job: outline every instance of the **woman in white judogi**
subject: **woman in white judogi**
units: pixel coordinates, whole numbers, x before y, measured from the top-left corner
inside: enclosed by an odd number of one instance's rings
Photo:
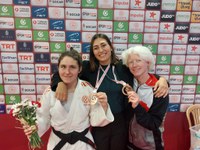
[[[49,139],[47,149],[52,150],[90,150],[95,149],[95,145],[93,142],[93,138],[88,127],[93,126],[104,126],[115,120],[112,114],[108,103],[106,94],[102,92],[96,93],[93,92],[94,90],[88,82],[78,79],[78,75],[81,71],[82,62],[80,54],[74,50],[65,52],[61,55],[58,61],[58,68],[60,77],[64,83],[68,86],[68,98],[66,102],[62,102],[55,98],[55,92],[51,91],[50,87],[46,89],[42,96],[41,101],[41,107],[37,111],[38,132],[41,137],[51,126],[52,130]],[[31,127],[24,127],[26,135],[30,135],[31,131]],[[91,95],[95,97],[91,98]]]

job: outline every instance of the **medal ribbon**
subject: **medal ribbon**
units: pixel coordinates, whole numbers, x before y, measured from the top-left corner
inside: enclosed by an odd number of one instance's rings
[[[105,76],[109,77],[107,78],[114,82],[118,84],[122,84],[120,85],[124,86],[127,84],[122,80],[119,80],[121,81],[117,80],[117,79],[116,75],[114,71],[115,70],[115,66],[112,66],[112,71],[114,78],[114,79],[111,78],[107,75]],[[102,67],[100,65],[100,69],[103,71],[104,71]]]
[[[118,84],[121,84],[122,86],[126,86],[126,83],[122,80],[119,81],[119,79],[118,81],[115,73],[114,70],[115,67],[113,65],[112,69],[114,77],[115,80],[111,79]]]
[[[100,65],[99,67],[96,81],[94,92],[96,92],[100,86],[108,71],[110,67],[110,63],[106,68],[104,71],[103,69]],[[100,68],[103,72],[103,73],[100,79],[99,78],[100,72]]]
[[[122,80],[119,81],[119,79],[118,81],[116,75],[114,71],[115,70],[115,66],[112,66],[112,71],[114,78],[115,79],[110,78],[107,74],[103,75],[105,76],[103,77],[107,76],[108,78],[109,79],[114,82],[118,84],[121,84],[123,86],[122,91],[123,94],[126,95],[128,94],[125,92],[125,88],[128,87],[130,91],[131,90],[133,89],[131,87],[127,85],[127,83]],[[103,69],[100,65],[100,68],[105,74],[105,72],[106,71],[106,74],[107,73],[107,71],[106,69],[105,71]]]

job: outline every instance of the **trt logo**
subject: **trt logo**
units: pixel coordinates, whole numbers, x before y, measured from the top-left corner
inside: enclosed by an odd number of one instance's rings
[[[24,53],[18,53],[18,58],[20,63],[21,62],[32,63],[34,59],[33,60],[33,55],[31,52],[30,54]]]
[[[32,56],[24,55],[25,56],[22,55],[18,57],[22,60],[31,60]]]
[[[9,52],[14,51],[16,52],[16,42],[14,41],[0,41],[0,45],[1,51],[7,51],[5,52],[11,51]]]
[[[49,69],[49,67],[45,66],[37,66],[36,70],[37,69],[39,71],[48,71]]]
[[[14,49],[15,45],[16,44],[1,44],[2,48],[5,49]]]
[[[50,64],[35,64],[36,73],[50,73]]]

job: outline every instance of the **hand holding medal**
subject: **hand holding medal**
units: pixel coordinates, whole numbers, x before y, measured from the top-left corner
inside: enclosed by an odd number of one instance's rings
[[[99,69],[96,81],[95,87],[93,91],[88,97],[86,96],[83,97],[82,100],[85,104],[88,104],[93,105],[97,103],[97,101],[101,102],[102,100],[102,96],[101,96],[103,92],[98,92],[97,94],[97,91],[103,80],[106,75],[106,74],[110,67],[110,66],[109,64],[106,68],[106,69],[103,73],[103,74],[99,80],[99,75],[101,67],[99,67]],[[107,97],[105,93],[104,93],[106,97],[106,103],[107,101]]]
[[[123,94],[127,96],[129,94],[126,94],[130,91],[133,91],[133,89],[129,84],[125,84],[127,85],[123,86],[122,91]]]
[[[92,90],[94,91],[89,95],[88,96],[84,96],[83,95],[82,100],[85,105],[95,105],[97,102],[98,100],[98,96],[97,98],[96,93],[97,95],[96,90]]]
[[[91,94],[88,96],[84,96],[82,97],[82,101],[84,104],[85,105],[92,105],[96,104],[97,100],[94,96],[95,95]],[[92,98],[92,103],[91,101]]]
[[[83,95],[82,100],[85,105],[94,105],[98,102],[103,108],[106,113],[108,107],[107,96],[104,92],[100,92],[96,93],[93,91],[93,93],[92,93],[88,96],[84,96]]]
[[[121,84],[123,86],[122,89],[122,93],[127,96],[128,96],[128,92],[131,91],[133,91],[133,88],[128,84],[122,80],[118,81],[120,80],[117,80],[117,79],[114,69],[116,67],[112,66],[112,70],[114,78],[114,79],[111,78],[107,75],[106,74],[110,66],[109,64],[105,70],[103,70],[103,69],[100,65],[99,69],[100,71],[100,68],[103,72],[103,74],[100,80],[99,79],[99,83],[97,79],[96,84],[95,88],[96,87],[99,87],[100,85],[100,84],[105,76],[109,78],[107,79],[109,79],[114,82],[118,84]],[[98,77],[99,75],[99,71],[98,72]]]
[[[116,81],[117,84],[121,84],[123,86],[122,89],[122,93],[127,96],[128,95],[127,92],[132,91],[133,91],[133,88],[128,84],[121,80],[122,81]]]
[[[128,91],[128,101],[132,103],[132,107],[134,108],[137,107],[137,106],[140,102],[140,98],[139,97],[135,91]]]
[[[103,108],[106,113],[108,106],[107,97],[106,93],[103,92],[99,92],[94,95],[92,96],[96,96],[92,98],[94,99],[90,101],[91,106],[94,102],[96,105],[97,101]]]
[[[138,95],[137,94],[130,85],[126,83],[123,81],[117,81],[118,84],[122,84],[123,85],[122,92],[124,95],[128,96],[128,102],[131,102],[132,103],[132,107],[134,108],[138,105],[140,100]]]

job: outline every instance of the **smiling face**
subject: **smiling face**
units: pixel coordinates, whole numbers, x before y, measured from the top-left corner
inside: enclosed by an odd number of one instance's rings
[[[97,38],[97,40],[96,38],[93,44],[93,52],[95,57],[99,62],[102,65],[107,65],[111,63],[111,52],[112,50],[110,46],[105,39],[101,38]]]
[[[58,68],[60,77],[64,83],[68,85],[69,87],[73,87],[76,86],[78,77],[79,72],[80,74],[81,68],[79,66],[77,61],[71,57],[69,56],[65,56],[60,62]]]
[[[133,74],[136,79],[139,79],[147,76],[148,75],[149,67],[149,63],[146,61],[140,58],[138,54],[131,54],[128,56],[127,63],[127,64],[131,73]]]

